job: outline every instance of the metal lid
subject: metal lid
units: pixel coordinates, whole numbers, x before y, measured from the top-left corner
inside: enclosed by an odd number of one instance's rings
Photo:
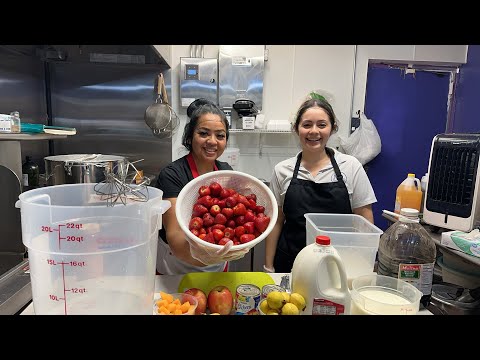
[[[92,154],[70,154],[68,155],[57,155],[45,157],[44,160],[65,162],[68,163],[77,163],[81,164],[88,163],[97,163],[113,161],[126,161],[126,157],[114,155]]]

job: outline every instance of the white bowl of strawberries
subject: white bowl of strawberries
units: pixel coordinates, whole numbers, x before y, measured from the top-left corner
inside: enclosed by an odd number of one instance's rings
[[[234,241],[230,251],[250,249],[265,239],[272,230],[277,220],[278,214],[278,204],[271,190],[261,180],[242,172],[227,170],[208,172],[192,180],[185,186],[177,197],[176,206],[176,212],[179,225],[188,237],[197,244],[209,249],[221,249],[230,240]]]

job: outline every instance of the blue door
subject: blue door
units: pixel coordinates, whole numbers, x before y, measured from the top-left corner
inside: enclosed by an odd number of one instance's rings
[[[408,173],[414,173],[419,180],[428,170],[428,163],[432,139],[437,134],[445,132],[447,120],[447,107],[450,72],[444,72],[440,73],[418,70],[413,74],[405,75],[404,70],[371,64],[368,69],[366,93],[365,112],[367,118],[372,119],[379,133],[382,143],[381,153],[366,165],[367,173],[374,189],[378,202],[373,205],[374,219],[377,226],[385,231],[389,223],[382,216],[382,209],[393,211],[395,203],[396,187],[406,178]]]

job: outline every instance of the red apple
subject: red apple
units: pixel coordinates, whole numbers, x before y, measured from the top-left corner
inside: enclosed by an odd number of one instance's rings
[[[211,313],[218,313],[222,315],[228,315],[231,313],[233,306],[233,297],[229,289],[225,286],[220,285],[215,287],[209,292],[207,300],[208,307]]]
[[[185,290],[184,293],[189,294],[195,297],[198,301],[198,305],[195,311],[195,315],[199,315],[206,312],[207,302],[207,297],[205,293],[200,289],[196,288],[192,288]]]

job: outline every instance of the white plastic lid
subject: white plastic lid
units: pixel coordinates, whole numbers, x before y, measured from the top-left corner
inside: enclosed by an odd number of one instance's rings
[[[400,214],[408,217],[412,217],[413,218],[418,217],[419,213],[420,212],[416,209],[410,208],[401,208],[400,213]]]

